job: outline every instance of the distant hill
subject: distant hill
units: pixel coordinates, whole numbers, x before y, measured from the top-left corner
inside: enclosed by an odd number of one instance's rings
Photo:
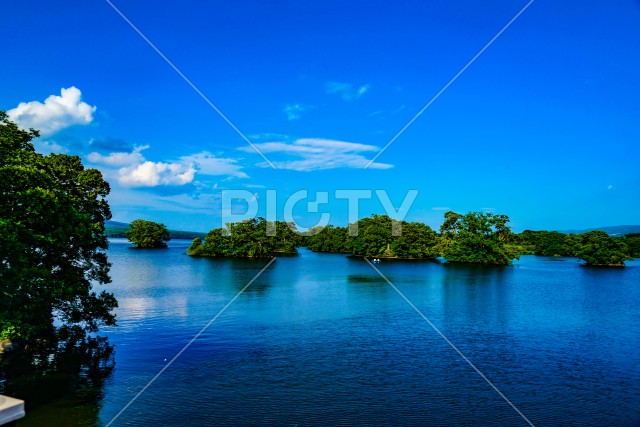
[[[129,229],[129,224],[121,222],[109,220],[105,222],[106,233],[107,237],[113,237],[126,238],[126,233]],[[207,234],[205,233],[189,231],[173,230],[169,230],[169,232],[171,239],[192,239],[196,237],[204,238]]]
[[[633,233],[640,233],[640,225],[622,225],[618,226],[610,226],[600,227],[582,230],[566,230],[561,232],[571,234],[579,234],[584,232],[597,230],[604,231],[613,236],[620,236]]]

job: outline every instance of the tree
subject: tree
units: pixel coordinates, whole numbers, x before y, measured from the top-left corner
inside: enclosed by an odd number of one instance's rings
[[[295,224],[280,221],[270,222],[261,217],[234,223],[228,223],[225,228],[218,228],[210,231],[203,241],[199,238],[194,239],[191,246],[187,250],[187,254],[193,256],[225,256],[248,257],[266,257],[281,253],[295,254],[302,238],[295,231]]]
[[[532,247],[532,251],[535,255],[548,256],[575,256],[575,247],[579,242],[576,240],[575,235],[569,235],[554,231],[535,231],[525,230],[521,235],[524,241],[524,243]]]
[[[640,257],[640,233],[634,233],[625,235],[625,242],[629,249],[629,253],[631,257],[638,258]]]
[[[624,261],[633,259],[629,255],[629,249],[622,239],[609,236],[605,231],[590,231],[580,235],[582,240],[582,245],[578,250],[576,256],[585,261],[587,265],[602,266],[624,266]]]
[[[505,265],[510,263],[518,256],[508,244],[512,237],[511,231],[508,226],[509,218],[505,215],[496,215],[489,213],[473,212],[462,215],[452,212],[446,212],[445,220],[441,227],[441,250],[445,259],[451,262]]]
[[[357,225],[358,235],[352,237],[353,243],[351,252],[355,255],[362,255],[368,257],[393,257],[397,255],[390,249],[390,244],[393,240],[392,231],[394,221],[388,215],[377,215],[375,214],[370,217],[358,220]]]
[[[347,227],[337,227],[330,225],[323,227],[315,227],[311,229],[309,234],[305,239],[306,244],[310,250],[320,252],[326,252],[349,253],[351,252],[352,239],[349,238]]]
[[[438,241],[436,232],[426,225],[418,222],[406,222],[402,221],[401,236],[395,237],[393,243],[390,244],[391,251],[401,258],[430,259],[436,258],[439,254],[437,249]]]
[[[139,248],[166,248],[167,246],[166,242],[171,241],[169,232],[164,224],[154,222],[140,219],[138,219],[131,222],[130,227],[126,234],[129,241],[133,243]]]
[[[67,327],[93,332],[102,324],[113,325],[116,319],[111,310],[118,305],[113,295],[104,291],[98,294],[93,289],[92,283],[103,284],[110,282],[106,252],[108,241],[104,234],[104,221],[112,217],[106,198],[110,189],[98,170],[84,168],[79,157],[66,155],[42,155],[36,152],[31,141],[40,135],[34,130],[22,130],[9,120],[4,112],[0,113],[0,339],[32,339],[51,335],[54,330],[54,318]]]
[[[230,240],[226,234],[225,229],[221,228],[216,228],[218,229],[211,230],[207,235],[204,240],[204,244],[202,252],[202,255],[209,256],[226,256],[231,255]]]
[[[202,243],[202,239],[199,237],[195,237],[197,238],[194,238],[191,245],[187,250],[187,254],[191,256],[201,256],[203,255],[204,247]]]

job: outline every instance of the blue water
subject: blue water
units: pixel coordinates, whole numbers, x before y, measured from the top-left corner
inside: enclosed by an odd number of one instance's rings
[[[301,248],[299,256],[279,258],[114,421],[113,426],[256,425],[301,426],[330,425],[399,425],[526,426],[526,421],[364,260],[337,254],[316,254]],[[512,266],[504,268],[445,265],[433,262],[383,262],[376,267],[536,426],[640,426],[640,261],[629,262],[626,269],[602,269],[580,266],[575,259],[526,256]],[[99,400],[95,401],[95,424],[106,425],[266,264],[269,260],[195,259],[183,254],[189,242],[172,242],[168,250],[134,250],[124,240],[113,239],[109,250],[113,282],[109,287],[119,301],[119,326],[101,330],[115,348],[115,368],[105,381]],[[73,409],[63,411],[69,424],[73,424]],[[61,410],[55,403],[45,409],[51,414]]]

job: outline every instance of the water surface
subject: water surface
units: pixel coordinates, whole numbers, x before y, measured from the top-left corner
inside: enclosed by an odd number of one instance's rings
[[[414,425],[523,426],[527,424],[365,260],[334,254],[316,254],[301,248],[299,256],[278,258],[112,425],[268,425],[291,426],[336,425]],[[626,269],[603,269],[582,267],[575,259],[526,256],[512,266],[504,268],[444,265],[433,262],[383,262],[376,267],[537,426],[578,425],[634,426],[640,424],[640,262],[632,261]],[[183,254],[190,242],[172,242],[168,250],[134,250],[125,240],[113,239],[109,250],[113,282],[109,287],[119,300],[119,326],[101,330],[115,349],[115,366],[92,399],[78,400],[71,394],[34,409],[20,425],[46,425],[54,418],[67,425],[106,424],[155,376],[266,264],[269,260],[195,259]]]

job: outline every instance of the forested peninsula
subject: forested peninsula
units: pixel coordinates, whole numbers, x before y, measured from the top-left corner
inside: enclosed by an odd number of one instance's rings
[[[578,234],[566,234],[555,231],[525,231],[517,234],[510,230],[508,216],[483,212],[472,212],[464,214],[449,211],[444,214],[444,221],[438,232],[419,222],[396,221],[385,215],[371,215],[345,227],[330,226],[313,228],[306,232],[297,232],[294,224],[279,221],[269,222],[262,218],[252,219],[212,230],[204,238],[196,237],[186,252],[192,256],[268,257],[280,254],[295,254],[299,246],[305,246],[316,252],[329,252],[384,259],[434,260],[441,257],[447,262],[492,265],[507,265],[522,255],[560,256],[575,257],[584,261],[586,265],[624,267],[624,261],[640,256],[640,234],[631,234],[620,237],[613,237],[602,231],[590,231]]]

